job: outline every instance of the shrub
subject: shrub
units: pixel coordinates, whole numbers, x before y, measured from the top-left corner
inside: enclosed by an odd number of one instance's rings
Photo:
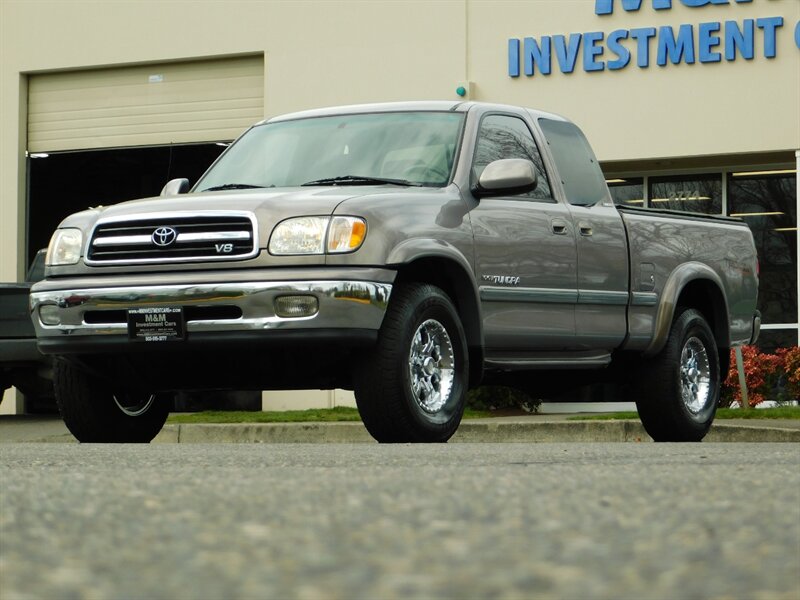
[[[773,354],[761,353],[756,346],[742,346],[742,353],[749,406],[756,406],[768,399],[779,403],[797,400],[800,396],[800,348],[796,347],[779,349]],[[730,368],[724,382],[720,402],[721,407],[741,403],[741,394],[734,350],[731,350]]]
[[[792,399],[796,400],[800,399],[800,347],[795,346],[791,348],[780,349],[775,352],[782,358],[786,381],[786,388],[788,393]]]
[[[520,409],[526,412],[537,412],[542,401],[534,399],[518,389],[504,386],[481,386],[481,387],[468,391],[466,407],[476,410],[484,411],[489,410],[512,409]]]

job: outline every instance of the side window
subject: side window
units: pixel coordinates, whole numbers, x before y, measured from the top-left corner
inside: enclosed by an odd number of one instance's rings
[[[530,131],[522,119],[515,117],[503,115],[489,115],[482,120],[480,127],[473,163],[473,177],[479,177],[485,167],[491,162],[502,159],[519,158],[530,160],[535,166],[537,170],[538,183],[536,188],[527,194],[521,194],[517,197],[544,201],[555,202],[551,190],[541,156]]]
[[[570,122],[541,118],[539,122],[554,159],[564,187],[568,202],[573,205],[590,206],[610,200],[607,184],[596,158],[587,140],[579,128]]]

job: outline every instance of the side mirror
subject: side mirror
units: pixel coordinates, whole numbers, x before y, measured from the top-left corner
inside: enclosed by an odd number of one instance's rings
[[[538,182],[536,168],[531,161],[523,159],[502,159],[489,163],[483,170],[472,190],[473,194],[478,197],[505,195],[514,195],[528,192],[536,188]]]
[[[190,188],[190,183],[188,179],[185,178],[171,179],[161,190],[160,196],[172,196],[187,192]]]

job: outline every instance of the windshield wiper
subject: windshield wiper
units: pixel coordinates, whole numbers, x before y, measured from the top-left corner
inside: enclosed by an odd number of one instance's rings
[[[345,175],[336,177],[324,178],[310,181],[302,184],[302,186],[329,185],[359,185],[382,184],[387,184],[403,186],[422,186],[421,183],[401,179],[383,178],[354,175]]]
[[[224,184],[210,187],[203,190],[203,192],[210,191],[218,191],[240,189],[251,189],[262,188],[266,186],[238,183],[227,183],[229,184]]]

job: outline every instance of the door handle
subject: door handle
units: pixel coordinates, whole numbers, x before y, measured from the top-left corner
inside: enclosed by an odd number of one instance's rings
[[[593,236],[593,229],[591,223],[585,222],[578,222],[579,232],[581,236]]]
[[[551,222],[552,232],[557,235],[567,235],[567,222],[560,220],[552,220]]]

